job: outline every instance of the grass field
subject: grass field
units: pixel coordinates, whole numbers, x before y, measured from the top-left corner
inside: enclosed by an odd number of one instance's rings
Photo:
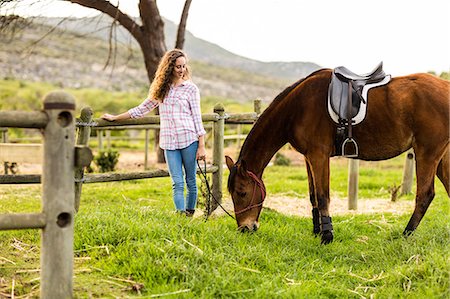
[[[172,298],[446,298],[450,297],[449,284],[450,259],[449,200],[441,183],[436,181],[436,196],[415,234],[407,239],[401,235],[411,215],[382,213],[333,217],[336,241],[329,245],[320,245],[320,239],[313,236],[311,219],[307,217],[287,216],[272,210],[263,210],[260,230],[252,234],[238,233],[234,220],[227,216],[215,216],[205,222],[203,218],[184,218],[174,213],[169,178],[159,178],[131,182],[91,184],[83,187],[81,208],[75,219],[75,238],[74,293],[76,298],[127,298],[134,297],[153,298],[157,297]],[[13,292],[16,298],[37,297],[39,293],[40,232],[36,230],[0,231],[0,298],[9,298]],[[360,198],[389,198],[388,185],[400,184],[404,156],[389,161],[360,164]],[[307,179],[304,167],[296,166],[287,167],[274,166],[267,168],[264,177],[269,196],[280,194],[296,194],[303,198],[307,197]],[[40,210],[40,186],[1,185],[0,190],[0,213],[36,212]],[[332,165],[331,193],[341,198],[346,196],[347,168],[343,160],[333,160]],[[399,201],[413,201],[414,195],[399,197]],[[226,170],[224,178],[224,187],[228,174]]]

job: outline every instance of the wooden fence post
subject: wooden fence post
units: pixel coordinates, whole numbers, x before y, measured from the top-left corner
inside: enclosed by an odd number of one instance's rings
[[[355,159],[349,159],[348,176],[348,209],[351,210],[357,210],[358,188],[359,166],[359,160]]]
[[[261,100],[259,99],[255,99],[254,102],[254,113],[255,111],[258,116],[261,114]]]
[[[1,139],[3,143],[7,143],[9,142],[8,139],[8,128],[0,128],[1,135],[2,137]]]
[[[237,135],[237,153],[239,153],[241,148],[241,142],[242,128],[242,124],[237,124],[237,133],[236,131]]]
[[[145,147],[144,164],[144,168],[145,170],[149,169],[148,164],[149,146],[149,129],[145,129]]]
[[[219,119],[214,122],[213,129],[213,138],[214,142],[213,149],[213,165],[218,167],[217,171],[212,174],[212,196],[216,199],[212,201],[211,213],[217,208],[218,204],[222,202],[222,185],[223,169],[224,153],[223,149],[224,145],[224,126],[225,122],[224,115],[224,106],[221,104],[216,104],[214,108],[214,113],[217,113],[219,115]]]
[[[412,188],[414,175],[414,165],[415,157],[413,149],[410,149],[407,153],[404,168],[402,186],[401,191],[401,195],[409,194],[412,192]]]
[[[100,151],[103,151],[103,134],[104,130],[102,129],[98,130],[97,131],[98,146],[98,150]]]
[[[46,224],[42,231],[41,245],[41,298],[73,298],[73,287],[72,283],[73,277],[74,195],[74,145],[75,119],[73,115],[75,108],[75,100],[65,92],[57,91],[47,95],[44,101],[44,109],[48,117],[48,122],[44,132],[44,157],[42,181],[43,212],[46,218]]]
[[[2,127],[0,128],[1,136],[1,142],[6,143],[8,142],[8,128],[4,128]],[[5,175],[8,174],[8,162],[4,162],[3,164],[4,172]]]
[[[80,124],[78,132],[76,144],[82,146],[86,146],[87,148],[89,142],[91,130],[90,124],[92,120],[93,112],[90,107],[84,107],[81,111],[80,119],[82,123]],[[84,173],[84,166],[80,165],[76,165],[75,170],[75,204],[74,202],[75,211],[78,212],[80,204],[80,202]]]
[[[107,143],[106,148],[108,152],[111,148],[111,132],[110,130],[106,130],[106,141]]]

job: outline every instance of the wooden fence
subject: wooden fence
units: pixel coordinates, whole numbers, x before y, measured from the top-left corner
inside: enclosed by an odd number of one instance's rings
[[[85,151],[76,149],[74,142],[75,122],[74,112],[75,108],[74,98],[63,92],[54,92],[45,97],[44,104],[44,111],[38,112],[6,111],[0,111],[0,127],[33,128],[44,130],[43,148],[42,197],[42,212],[27,214],[0,214],[0,230],[25,229],[42,229],[41,246],[41,277],[40,290],[41,298],[71,298],[73,291],[72,281],[73,271],[73,240],[74,232],[73,228],[74,210],[74,167],[82,167],[78,158]]]

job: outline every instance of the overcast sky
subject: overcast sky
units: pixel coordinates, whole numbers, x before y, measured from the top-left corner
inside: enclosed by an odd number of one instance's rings
[[[353,0],[203,0],[192,0],[187,29],[197,37],[207,40],[239,55],[263,61],[310,61],[329,68],[343,65],[358,73],[366,73],[373,69],[379,61],[383,61],[386,71],[394,75],[403,75],[408,73],[434,71],[439,72],[450,70],[450,0],[379,0],[375,1]],[[51,5],[47,5],[46,15],[82,16],[95,15],[96,11],[89,9],[81,9],[75,4],[57,3],[63,1],[53,1]],[[158,0],[158,6],[161,14],[168,19],[178,23],[185,0]],[[134,16],[138,16],[137,0],[121,0],[120,7],[123,11]],[[35,7],[31,10],[42,15],[44,10]]]

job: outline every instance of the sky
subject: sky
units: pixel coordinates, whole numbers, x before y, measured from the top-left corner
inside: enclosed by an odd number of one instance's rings
[[[262,61],[302,61],[313,62],[323,67],[332,68],[343,65],[356,73],[363,74],[372,70],[382,60],[385,71],[395,76],[419,72],[435,71],[437,73],[450,70],[450,0],[379,0],[375,1],[349,0],[192,0],[187,25],[187,29],[197,37],[216,44],[238,55]],[[35,6],[27,7],[26,12],[37,15],[78,17],[96,15],[97,11],[61,1],[52,0],[44,8]],[[185,0],[157,0],[161,15],[178,24]],[[138,17],[138,0],[121,0],[118,5],[124,12]]]

